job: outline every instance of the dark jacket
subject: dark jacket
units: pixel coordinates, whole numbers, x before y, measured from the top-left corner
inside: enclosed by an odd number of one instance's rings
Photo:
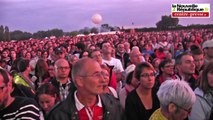
[[[50,112],[48,116],[47,120],[79,120],[78,113],[77,109],[75,105],[74,94],[74,92],[68,95],[67,99],[55,106]],[[117,100],[111,96],[107,94],[104,94],[100,95],[102,103],[103,109],[103,120],[124,120],[124,113],[120,104],[118,100]]]

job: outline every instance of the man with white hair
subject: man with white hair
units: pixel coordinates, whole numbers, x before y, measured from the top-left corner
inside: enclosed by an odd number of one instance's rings
[[[133,47],[131,52],[130,53],[129,57],[130,55],[130,63],[136,65],[139,63],[144,62],[145,62],[144,56],[143,58],[141,51],[140,53],[140,51],[138,47]]]
[[[149,120],[183,120],[186,118],[187,118],[191,111],[192,107],[192,106],[195,102],[196,98],[195,94],[190,87],[187,82],[183,81],[175,80],[169,80],[162,83],[157,93],[158,98],[160,102],[161,107],[155,111],[152,115]]]

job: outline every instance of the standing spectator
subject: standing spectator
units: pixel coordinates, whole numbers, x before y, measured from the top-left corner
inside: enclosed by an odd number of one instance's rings
[[[195,73],[198,77],[199,75],[199,73],[203,70],[204,64],[204,54],[202,50],[197,46],[196,45],[192,45],[191,48],[191,52],[195,62],[194,61],[195,65]],[[195,48],[192,48],[193,47]]]
[[[132,64],[136,65],[142,62],[145,62],[145,60],[140,51],[139,48],[135,47],[135,49],[133,46],[132,52],[131,50],[129,57],[130,55],[130,64]]]
[[[116,53],[116,58],[119,59],[122,63],[124,70],[126,68],[128,63],[129,63],[129,54],[125,52],[124,45],[123,43],[118,43]]]
[[[166,81],[167,80],[175,80],[177,79],[177,75],[176,77],[174,70],[174,66],[175,66],[173,61],[170,59],[166,59],[162,61],[159,65],[159,76],[158,74],[155,80],[155,87],[158,89],[162,83]]]
[[[139,81],[133,77],[133,74],[135,69],[135,65],[133,64],[131,65],[129,65],[125,70],[126,79],[125,77],[126,82],[125,86],[119,91],[119,99],[121,104],[124,109],[125,109],[125,103],[127,95],[133,90],[137,88],[139,84]]]
[[[57,106],[49,113],[48,120],[68,120],[72,119],[81,120],[85,119],[90,120],[102,119],[111,120],[123,120],[123,114],[122,109],[119,103],[116,99],[111,96],[106,94],[102,94],[103,92],[103,87],[105,80],[102,74],[102,70],[98,62],[95,61],[89,58],[83,58],[76,62],[73,67],[72,72],[72,77],[75,84],[77,88],[77,90],[69,95],[66,100],[62,102]]]
[[[159,99],[161,107],[155,111],[152,115],[149,120],[185,120],[187,117],[191,112],[192,105],[195,103],[196,98],[194,93],[188,84],[184,81],[173,80],[169,80],[167,81],[166,81],[161,85],[159,91],[158,89],[157,95]]]
[[[213,109],[213,76],[213,61],[210,61],[205,67],[202,73],[200,83],[199,81],[199,86],[195,89],[196,101],[192,108],[192,111],[190,115],[189,116],[189,120],[211,120],[210,117],[210,115]]]
[[[0,119],[4,120],[19,119],[31,119],[38,120],[42,119],[40,117],[38,105],[36,104],[35,100],[29,98],[23,97],[13,97],[11,96],[12,90],[12,78],[5,70],[1,69],[0,70],[0,108]]]
[[[35,67],[35,74],[36,78],[37,78],[35,82],[36,84],[36,88],[38,88],[43,82],[44,84],[44,80],[49,78],[50,77],[48,71],[48,65],[44,59],[40,58],[40,60],[39,58]]]
[[[10,49],[10,59],[8,63],[11,67],[14,61],[15,61],[17,57],[16,56],[16,52],[13,48],[11,51]]]
[[[63,100],[68,96],[69,92],[73,92],[74,86],[72,82],[70,76],[69,78],[70,72],[70,66],[67,60],[63,59],[58,59],[55,63],[54,67],[55,69],[55,76],[54,78],[50,80],[50,84],[51,82],[59,91],[60,95],[60,99]]]
[[[116,98],[118,98],[118,95],[115,89],[109,86],[110,78],[109,71],[108,73],[109,69],[107,66],[108,65],[101,64],[103,65],[100,65],[102,69],[103,78],[105,79],[105,83],[103,87],[103,92],[111,95],[115,97]]]
[[[156,94],[156,90],[153,89],[155,82],[155,76],[154,69],[152,65],[146,62],[136,65],[134,76],[140,83],[139,85],[136,89],[129,93],[126,99],[125,109],[125,113],[127,118],[127,120],[148,120],[151,115],[154,111],[160,107],[160,105]]]
[[[208,40],[203,43],[202,48],[203,46],[205,56],[204,57],[204,65],[208,63],[209,61],[213,60],[213,38],[212,40]]]
[[[177,56],[175,60],[175,66],[177,70],[177,75],[178,75],[180,80],[184,80],[188,82],[192,89],[194,90],[197,86],[198,80],[197,82],[198,77],[199,76],[195,75],[195,67],[194,60],[191,54],[186,52],[184,53],[183,53]]]
[[[32,89],[33,90],[35,90],[35,86],[34,81],[31,80],[30,71],[31,73],[31,67],[29,63],[29,60],[25,59],[20,59],[22,60],[18,61],[17,67],[18,69],[18,73],[14,74],[13,79],[14,79],[14,83],[23,85]]]
[[[55,104],[56,105],[60,100],[59,96],[59,92],[52,84],[48,83],[46,83],[42,85],[37,89],[36,94],[36,98],[39,104],[39,106],[40,106],[45,117],[47,117],[48,114]]]

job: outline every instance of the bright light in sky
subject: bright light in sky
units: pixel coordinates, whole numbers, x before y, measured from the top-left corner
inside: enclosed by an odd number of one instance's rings
[[[135,26],[150,27],[155,27],[157,22],[160,20],[162,15],[171,15],[171,10],[170,5],[173,3],[209,3],[212,5],[213,1],[211,0],[0,0],[0,14],[1,18],[0,21],[0,25],[8,26],[11,30],[9,31],[18,30],[33,32],[37,32],[39,30],[46,30],[56,28],[62,29],[65,31],[70,31],[77,30],[81,29],[85,27],[91,27],[95,26],[91,21],[92,15],[96,13],[100,13],[103,19],[101,23],[106,23],[113,26],[120,26],[118,27],[127,26],[131,26],[133,22]],[[212,6],[211,8],[211,13],[210,18],[195,18],[191,19],[187,18],[181,19],[180,20],[179,24],[183,25],[196,24],[213,24]]]

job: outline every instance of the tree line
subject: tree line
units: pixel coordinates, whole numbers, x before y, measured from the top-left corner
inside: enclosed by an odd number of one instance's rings
[[[116,26],[112,26],[108,24],[103,24],[99,27],[101,28],[93,27],[92,28],[86,27],[85,28],[78,30],[80,31],[65,32],[62,30],[57,28],[45,31],[37,31],[36,33],[24,32],[20,30],[16,30],[11,32],[9,31],[9,27],[7,26],[4,27],[2,24],[0,27],[0,41],[19,40],[26,40],[32,38],[40,39],[43,38],[52,36],[59,37],[64,36],[62,35],[69,36],[75,36],[79,34],[82,34],[87,35],[91,33],[107,32],[112,31],[119,31],[117,30],[125,31],[129,31],[131,30],[127,29],[120,28]],[[135,29],[137,30],[135,31],[142,32],[156,31],[167,30],[175,30],[193,28],[213,28],[213,24],[209,25],[202,25],[196,24],[188,26],[183,26],[179,24],[179,19],[177,18],[172,18],[171,15],[167,16],[168,15],[163,15],[162,17],[161,15],[161,20],[160,20],[156,23],[156,27]]]

